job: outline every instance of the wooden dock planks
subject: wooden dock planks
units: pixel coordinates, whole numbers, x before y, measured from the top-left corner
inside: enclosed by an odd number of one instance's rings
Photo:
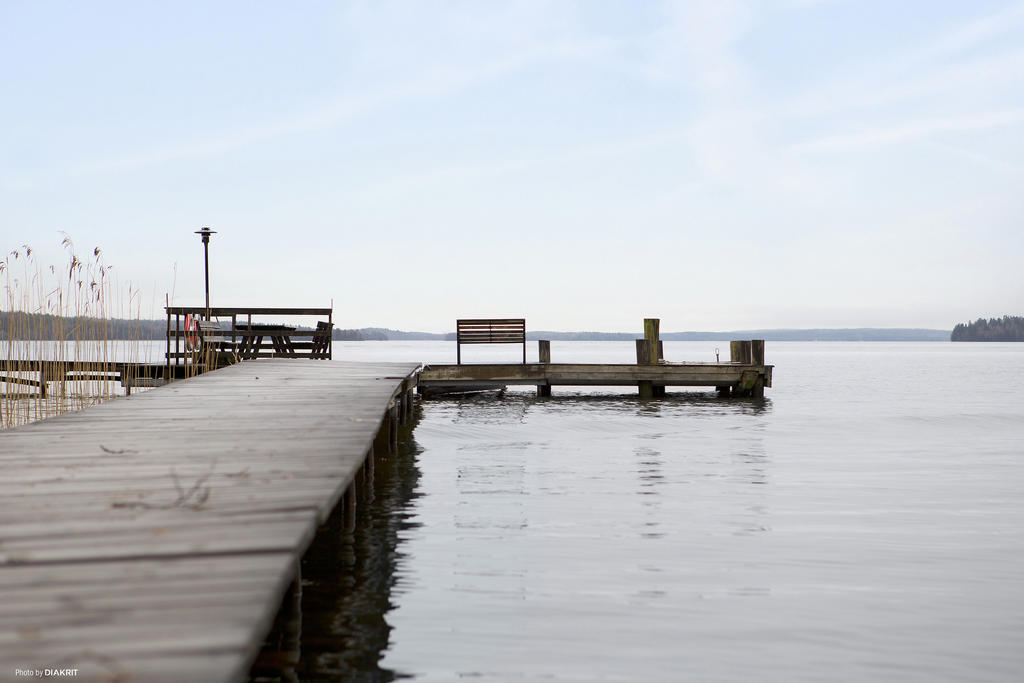
[[[0,494],[0,680],[15,680],[17,669],[78,668],[77,681],[242,681],[318,524],[328,516],[361,465],[390,406],[414,385],[418,365],[256,360],[0,434],[0,469],[5,485]]]

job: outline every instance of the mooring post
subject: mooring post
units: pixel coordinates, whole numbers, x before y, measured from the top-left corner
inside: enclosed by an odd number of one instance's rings
[[[730,363],[751,364],[751,341],[730,341]]]
[[[646,363],[641,363],[638,357],[638,364],[656,365],[664,358],[663,345],[660,339],[660,319],[654,318],[644,318],[644,340],[646,349],[643,356]],[[642,382],[637,385],[642,397],[663,397],[666,393],[665,386],[651,382]]]
[[[538,340],[538,356],[540,364],[550,364],[551,360],[550,340]]]
[[[550,340],[538,340],[538,358],[540,364],[548,365],[551,361]],[[537,397],[551,397],[551,388],[550,384],[537,384]]]
[[[730,363],[750,365],[752,361],[752,343],[749,341],[734,340],[730,342]],[[717,387],[720,396],[727,397],[727,396],[740,397],[749,395],[750,388],[741,380],[740,384],[730,387]]]
[[[637,363],[638,366],[650,365],[650,346],[647,339],[635,339]],[[652,398],[654,394],[652,381],[640,380],[637,385],[640,398]]]
[[[751,362],[755,365],[764,365],[765,349],[765,340],[752,340],[749,342],[751,345]]]
[[[660,319],[654,318],[644,318],[644,337],[650,348],[648,359],[648,364],[656,365],[659,358],[659,337]]]
[[[646,339],[635,339],[636,351],[637,365],[646,365],[650,364],[650,359],[649,346]]]

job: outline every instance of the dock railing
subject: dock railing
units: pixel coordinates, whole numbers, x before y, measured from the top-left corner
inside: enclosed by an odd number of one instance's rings
[[[278,357],[324,359],[332,359],[333,308],[232,307],[169,306],[165,308],[167,316],[167,343],[165,356],[168,370],[168,376],[172,376],[170,366],[187,365],[199,366],[210,362],[209,341],[216,341],[218,356],[230,356],[232,360]],[[282,323],[281,318],[326,318],[308,329]],[[210,325],[206,321],[201,327],[198,322],[206,320],[207,313],[219,326],[215,340],[204,339],[210,336]],[[254,318],[273,318],[273,322],[254,321]]]

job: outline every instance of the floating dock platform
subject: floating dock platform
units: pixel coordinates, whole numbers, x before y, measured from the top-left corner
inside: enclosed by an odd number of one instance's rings
[[[764,387],[771,387],[773,366],[735,363],[662,363],[655,365],[623,364],[563,364],[559,363],[430,365],[424,367],[418,379],[419,392],[427,397],[448,393],[493,389],[508,385],[535,385],[538,389],[538,394],[550,396],[551,386],[637,386],[642,394],[653,396],[662,395],[665,386],[714,387],[723,395],[763,397]]]
[[[668,362],[664,361],[664,347],[659,335],[660,319],[644,318],[644,337],[635,340],[637,362],[633,364],[605,364],[551,363],[551,340],[538,340],[538,363],[526,363],[526,334],[525,319],[461,319],[457,321],[457,363],[453,365],[426,365],[419,377],[418,391],[426,397],[501,389],[508,385],[535,385],[539,396],[550,396],[553,386],[636,386],[642,398],[664,397],[668,386],[713,387],[723,396],[762,398],[766,387],[771,387],[773,366],[764,363],[765,340],[739,340],[730,342],[730,361],[726,363]],[[523,364],[461,364],[461,344],[522,344]]]

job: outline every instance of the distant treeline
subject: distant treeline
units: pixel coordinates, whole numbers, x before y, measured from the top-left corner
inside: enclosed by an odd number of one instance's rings
[[[166,339],[167,319],[148,320],[106,319],[91,317],[63,317],[47,314],[34,314],[0,311],[0,340],[47,340],[70,339],[87,340],[106,339],[161,340]],[[410,332],[380,328],[336,329],[331,333],[334,340],[349,341],[424,339],[454,339],[454,335]],[[222,322],[222,327],[229,328],[231,324]],[[298,329],[312,329],[300,325]]]
[[[845,329],[771,329],[716,332],[704,332],[698,331],[661,333],[661,339],[669,341],[725,341],[747,339],[762,339],[768,341],[947,341],[950,333],[946,330],[907,328],[849,328]],[[435,333],[409,332],[380,328],[363,328],[354,330],[336,330],[334,339],[355,340],[455,340],[455,333]],[[527,336],[529,340],[545,339],[555,341],[630,341],[643,337],[643,332],[606,332],[586,331],[570,332],[548,331],[528,331]]]
[[[104,321],[96,318],[62,318],[52,315],[0,312],[0,339],[121,339],[162,340],[166,338],[166,319],[150,320],[134,320],[112,319]],[[744,339],[763,339],[767,341],[944,341],[950,338],[950,333],[944,330],[905,328],[849,328],[845,329],[773,329],[708,332],[695,331],[662,333],[661,338],[667,341],[726,341]],[[1024,341],[1024,319],[1017,317],[1005,317],[1001,320],[979,321],[965,325],[958,325],[952,334],[952,340]],[[333,329],[332,338],[337,341],[434,340],[455,341],[455,333],[434,333],[396,330],[387,328],[370,327],[354,329]],[[531,340],[544,339],[555,341],[630,341],[643,336],[643,332],[549,331],[528,331],[527,338]],[[991,336],[1006,335],[1011,329],[1016,336]],[[962,336],[977,333],[984,336]]]
[[[723,341],[753,339],[761,339],[767,341],[947,341],[949,333],[945,330],[906,328],[859,328],[827,329],[767,329],[712,332],[707,331],[661,332],[660,339],[667,341]],[[528,333],[528,339],[540,339],[578,341],[629,341],[643,337],[643,332],[624,333],[537,331]]]
[[[1005,342],[1017,342],[1024,341],[1024,317],[1016,316],[1004,316],[1000,318],[987,319],[979,318],[974,322],[957,324],[950,337],[951,341],[982,341]]]
[[[455,333],[441,333],[409,332],[384,328],[375,328],[345,329],[335,329],[332,336],[333,340],[352,341],[376,341],[399,340],[455,340]]]
[[[92,317],[64,317],[48,314],[30,314],[22,312],[8,312],[0,311],[0,340],[59,340],[137,339],[141,340],[162,339],[166,338],[166,321],[151,320],[103,319]]]

